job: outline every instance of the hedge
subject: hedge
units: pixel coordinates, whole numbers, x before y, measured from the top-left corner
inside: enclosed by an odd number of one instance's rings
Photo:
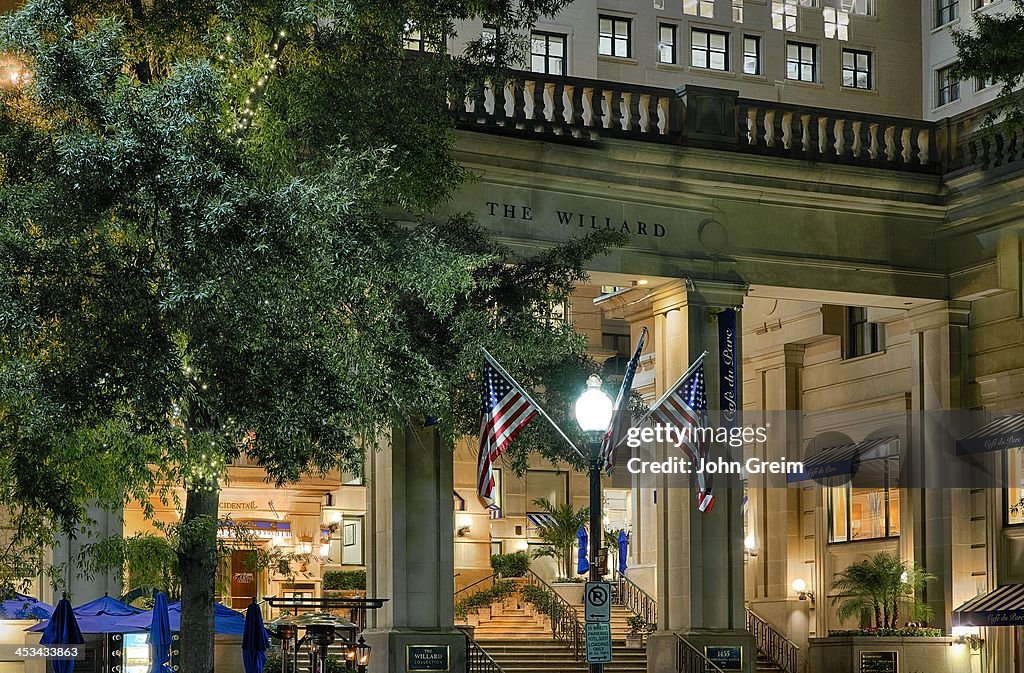
[[[348,571],[328,571],[323,575],[322,590],[366,590],[366,570],[350,570]]]

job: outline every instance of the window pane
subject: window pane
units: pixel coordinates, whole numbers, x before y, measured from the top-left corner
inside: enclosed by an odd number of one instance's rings
[[[672,26],[661,25],[660,30],[660,38],[661,42],[666,43],[670,43],[674,42],[674,31]]]
[[[847,68],[852,68],[854,64],[855,56],[852,52],[844,51],[843,54],[843,66]]]
[[[869,70],[869,54],[859,53],[857,56],[857,61],[858,69],[862,70],[866,72]]]
[[[854,76],[852,71],[848,70],[843,70],[843,86],[850,87],[854,86]]]
[[[889,532],[890,536],[900,536],[900,496],[898,488],[890,487],[889,492],[889,515],[890,519]]]
[[[564,55],[564,40],[560,37],[549,37],[549,55],[560,57]]]
[[[549,61],[549,66],[550,74],[560,75],[564,74],[563,63],[563,59],[559,58],[551,58]]]
[[[858,72],[856,78],[856,84],[857,88],[862,88],[866,89],[869,88],[868,73],[864,72]]]
[[[662,63],[673,63],[674,61],[673,49],[671,45],[663,43],[659,45],[659,61]]]
[[[831,531],[830,542],[844,542],[848,540],[847,523],[847,514],[846,501],[847,487],[835,487],[829,488],[829,493],[831,516],[830,527]]]
[[[543,54],[545,51],[545,41],[543,37],[534,36],[531,41],[531,49],[532,53],[537,54]]]
[[[599,40],[599,54],[606,55],[612,55],[611,38],[606,36],[601,36]]]
[[[1018,448],[1006,451],[1007,461],[1007,525],[1024,524],[1024,450]]]
[[[543,55],[536,55],[536,54],[532,56],[531,65],[531,70],[534,72],[541,73],[545,72],[544,59]]]
[[[708,44],[708,33],[704,31],[694,30],[692,34],[692,45],[695,47],[701,47],[706,48]]]
[[[799,76],[799,64],[794,61],[787,61],[787,78],[796,80]]]
[[[340,531],[341,553],[341,564],[346,565],[362,565],[364,561],[363,550],[363,517],[344,515]]]
[[[814,75],[813,66],[809,64],[802,64],[800,67],[800,79],[803,81],[814,81]]]
[[[612,22],[610,19],[602,18],[599,23],[600,23],[600,34],[611,34],[612,30]]]
[[[718,70],[726,70],[725,54],[718,52],[712,52],[710,56],[710,68]]]
[[[697,49],[692,49],[691,65],[698,67],[707,67],[708,64],[707,59],[707,52]]]
[[[628,57],[628,42],[621,40],[616,40],[615,45],[615,56],[622,57]]]
[[[746,74],[758,74],[757,69],[757,59],[749,56],[744,56],[743,72]]]
[[[722,34],[712,33],[710,37],[711,44],[711,48],[716,50],[723,51],[725,50],[726,40],[726,36]]]
[[[787,57],[794,60],[799,58],[799,54],[800,50],[798,45],[791,43],[787,43]]]
[[[616,37],[620,37],[624,38],[628,37],[628,29],[629,23],[626,21],[615,21],[614,24]]]
[[[886,537],[885,489],[876,489],[854,488],[851,495],[850,514],[850,540],[856,540]]]

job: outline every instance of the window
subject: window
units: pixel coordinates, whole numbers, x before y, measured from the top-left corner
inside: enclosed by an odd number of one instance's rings
[[[606,333],[602,333],[602,349],[611,350],[619,355],[630,356],[630,334]]]
[[[540,509],[534,504],[537,499],[545,499],[557,507],[568,502],[568,473],[557,471],[529,470],[526,477],[527,491],[527,509],[532,512]]]
[[[879,480],[878,485],[868,488],[852,486],[848,477],[834,477],[828,489],[829,543],[846,542],[900,536],[900,497],[895,478],[899,469],[899,462],[895,460],[872,460],[862,463],[857,476],[858,482],[864,472],[875,472]]]
[[[732,0],[732,9],[733,21],[736,23],[743,23],[744,17],[744,6],[743,4],[744,0]]]
[[[714,0],[684,0],[683,7],[684,14],[697,16],[707,18],[714,18]]]
[[[433,52],[437,51],[437,46],[439,41],[429,36],[424,36],[415,23],[411,21],[407,21],[405,25],[404,47],[409,50]]]
[[[772,23],[774,29],[789,32],[795,32],[797,29],[797,13],[798,13],[796,0],[773,0],[771,5]]]
[[[840,0],[840,9],[850,14],[855,15],[869,16],[873,14],[873,0]]]
[[[936,26],[941,26],[951,22],[958,18],[958,0],[935,0],[936,4]]]
[[[494,487],[492,496],[494,501],[493,506],[501,510],[503,503],[503,490],[502,469],[492,469],[492,472],[494,480]]]
[[[1006,451],[1007,475],[1006,503],[1007,511],[1007,525],[1024,525],[1024,448],[1014,448]]]
[[[808,82],[816,82],[817,68],[816,55],[817,57],[816,45],[793,42],[787,42],[787,79]]]
[[[937,88],[936,105],[938,107],[959,100],[960,96],[959,87],[960,82],[955,76],[952,71],[954,66],[951,65],[940,69],[936,71]]]
[[[599,54],[625,58],[631,57],[631,21],[627,19],[607,16],[599,16]]]
[[[860,89],[872,89],[871,53],[862,51],[844,49],[842,53],[842,64],[843,86]]]
[[[537,32],[532,32],[531,37],[531,68],[533,72],[557,75],[566,75],[566,36],[558,34]]]
[[[490,541],[490,556],[502,554],[503,544],[501,540],[495,541]]]
[[[991,4],[996,0],[973,0],[974,4],[974,9],[979,9]]]
[[[483,46],[489,49],[494,49],[498,40],[499,32],[499,28],[496,26],[484,24],[481,31],[481,42]],[[487,55],[486,60],[489,62],[494,62],[494,55]]]
[[[761,56],[761,37],[748,35],[743,37],[743,71],[745,74],[758,75],[762,75]]]
[[[975,78],[975,91],[981,91],[990,87],[994,85],[995,81],[993,77],[989,77],[985,78]]]
[[[860,307],[847,307],[846,312],[847,323],[844,355],[846,359],[854,358],[883,351],[885,347],[884,342],[884,328],[877,323],[868,321],[866,308]]]
[[[677,29],[676,25],[661,23],[659,27],[658,59],[660,63],[673,64],[677,63],[676,47]]]
[[[725,71],[729,69],[728,49],[728,34],[724,33],[699,29],[692,29],[691,36],[691,66],[705,68],[714,70]]]
[[[837,11],[835,8],[827,7],[823,10],[825,38],[836,39],[843,41],[848,40],[849,32],[849,14],[844,11]]]

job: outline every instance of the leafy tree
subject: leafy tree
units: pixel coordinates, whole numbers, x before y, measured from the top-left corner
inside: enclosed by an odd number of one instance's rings
[[[573,548],[577,541],[577,533],[580,527],[589,523],[589,508],[574,510],[570,502],[556,506],[546,499],[542,498],[532,502],[551,517],[550,523],[540,525],[536,534],[545,544],[533,552],[535,558],[548,557],[555,559],[561,577],[570,578],[575,577]]]
[[[951,36],[958,53],[958,61],[954,70],[955,75],[963,80],[990,80],[1001,87],[997,105],[993,111],[987,115],[986,124],[990,126],[1002,117],[1011,125],[1017,127],[1024,126],[1024,94],[1021,89],[1024,84],[1024,0],[1010,0],[1014,9],[1006,13],[977,12],[973,14],[975,29],[970,32],[952,29]]]
[[[400,0],[339,3],[328,0],[153,0],[32,0],[0,21],[0,50],[16,57],[30,73],[19,86],[0,90],[0,493],[14,531],[0,553],[1,581],[12,582],[59,533],[72,535],[89,524],[88,507],[173,498],[172,484],[185,486],[184,515],[172,539],[182,583],[182,671],[211,671],[218,494],[225,463],[244,453],[279,483],[343,467],[358,470],[364,448],[385,429],[434,415],[447,439],[476,431],[479,409],[475,379],[481,345],[498,353],[555,417],[563,417],[593,366],[571,325],[547,319],[552,307],[567,300],[587,261],[623,239],[605,232],[526,258],[494,242],[467,216],[436,220],[429,215],[467,177],[452,155],[456,137],[443,106],[446,95],[460,99],[481,76],[498,76],[522,49],[509,37],[568,0],[458,0],[446,3]],[[473,42],[465,55],[406,53],[403,40],[412,24],[426,37],[452,34],[454,22],[476,16],[504,28],[495,43]],[[562,444],[544,424],[534,423],[514,444],[509,459],[521,469],[530,450],[560,457]]]
[[[837,615],[841,622],[854,617],[862,621],[869,620],[875,628],[895,629],[899,627],[901,607],[907,607],[914,621],[928,622],[932,617],[931,608],[916,597],[935,576],[889,552],[879,552],[862,561],[851,565],[836,575],[831,586],[840,593],[832,598],[832,604],[838,606]]]

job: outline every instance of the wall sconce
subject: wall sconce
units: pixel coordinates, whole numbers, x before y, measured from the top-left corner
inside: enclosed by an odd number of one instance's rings
[[[457,517],[456,524],[458,537],[465,537],[470,531],[472,524],[472,517],[466,514],[462,514]]]
[[[303,535],[296,546],[297,552],[300,554],[312,554],[312,537],[308,535]]]
[[[951,634],[955,639],[952,644],[969,646],[971,650],[980,650],[985,641],[980,637],[979,628],[970,626],[957,626],[952,628]]]
[[[793,581],[792,586],[793,590],[797,593],[799,600],[809,600],[813,605],[815,601],[814,591],[808,590],[806,582],[802,578],[798,578]]]
[[[758,553],[755,536],[752,534],[748,534],[744,539],[744,546],[747,554],[751,557],[757,557]]]
[[[528,551],[529,547],[529,542],[525,539],[519,539],[514,544],[514,551],[519,552],[524,552]]]

